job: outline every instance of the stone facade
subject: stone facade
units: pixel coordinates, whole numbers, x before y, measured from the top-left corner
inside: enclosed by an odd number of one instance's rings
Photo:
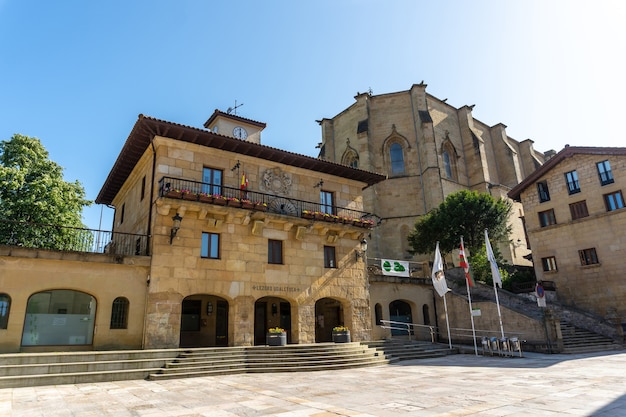
[[[321,120],[322,140],[320,158],[386,174],[387,179],[364,191],[364,207],[384,219],[372,235],[370,256],[378,258],[404,259],[418,261],[427,259],[423,256],[410,256],[407,238],[417,218],[440,205],[448,194],[463,189],[489,192],[495,197],[506,197],[506,193],[544,162],[544,155],[534,150],[531,139],[519,142],[509,137],[503,124],[489,126],[471,116],[473,106],[454,107],[426,92],[426,84],[412,85],[410,90],[378,95],[362,93],[356,95],[355,103],[334,117]],[[510,242],[492,242],[498,245],[505,259],[514,264],[530,266],[530,262],[522,256],[529,254],[520,218],[521,205],[515,203],[511,220],[513,231]]]
[[[543,166],[510,192],[510,196],[523,204],[528,235],[533,252],[534,265],[537,279],[555,282],[558,299],[563,304],[594,313],[614,324],[621,330],[626,320],[626,290],[623,284],[623,260],[626,255],[626,239],[622,231],[626,225],[626,212],[624,208],[623,190],[626,185],[626,148],[566,147]],[[575,178],[572,173],[576,173],[577,182],[568,185],[568,179]]]

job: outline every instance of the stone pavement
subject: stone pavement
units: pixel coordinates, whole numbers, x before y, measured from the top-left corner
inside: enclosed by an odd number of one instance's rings
[[[598,354],[552,355],[525,353],[523,358],[478,357],[473,354],[454,355],[441,358],[406,361],[394,365],[346,370],[293,373],[247,374],[193,378],[153,382],[141,380],[103,383],[0,389],[0,416],[186,416],[279,416],[283,417],[310,416],[320,417],[335,416],[508,416],[626,416],[626,353],[621,351]]]

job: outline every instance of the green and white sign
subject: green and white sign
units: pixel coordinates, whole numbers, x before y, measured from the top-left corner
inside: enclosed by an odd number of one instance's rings
[[[388,275],[408,277],[410,276],[409,271],[409,261],[404,261],[385,259],[381,259],[381,267],[384,275]]]

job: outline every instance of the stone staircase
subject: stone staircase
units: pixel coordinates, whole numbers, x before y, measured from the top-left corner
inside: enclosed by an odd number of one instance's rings
[[[434,343],[421,341],[403,341],[394,339],[388,340],[364,342],[362,343],[383,353],[390,363],[394,363],[400,361],[418,359],[441,357],[447,355],[459,353],[457,348],[450,349],[448,345]]]
[[[182,353],[175,359],[167,362],[164,367],[148,376],[149,380],[160,380],[176,378],[231,374],[241,373],[286,372],[330,370],[370,366],[377,366],[389,363],[386,357],[375,349],[359,343],[324,343],[280,346],[274,347],[262,346],[231,348],[211,348],[189,349]]]
[[[176,357],[179,353],[178,349],[160,350],[95,351],[83,352],[27,353],[4,354],[0,355],[0,388],[21,387],[102,382],[121,380],[144,379],[152,372],[158,372],[165,362]]]
[[[567,353],[571,354],[578,353],[588,353],[623,349],[623,346],[616,343],[612,339],[584,329],[579,328],[565,321],[561,320],[560,325],[563,338],[563,353]]]
[[[288,372],[341,369],[355,367],[376,366],[390,363],[385,355],[378,350],[359,343],[327,343],[292,345],[277,347],[262,346],[246,347],[196,348],[148,350],[69,352],[0,354],[0,388],[103,382],[138,379],[161,380],[165,379],[241,373],[270,372]]]

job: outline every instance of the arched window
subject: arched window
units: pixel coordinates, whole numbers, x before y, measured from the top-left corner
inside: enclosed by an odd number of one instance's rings
[[[405,172],[404,163],[403,150],[401,145],[398,143],[394,143],[390,145],[389,151],[390,153],[391,171],[392,175],[401,174]]]
[[[0,293],[0,329],[7,329],[10,309],[11,300],[8,294]]]
[[[375,321],[376,325],[382,325],[382,308],[381,304],[377,303],[375,305]]]
[[[22,337],[22,346],[79,345],[91,345],[93,341],[94,327],[97,300],[89,294],[73,290],[55,289],[36,293],[30,296],[27,303],[25,320]]]
[[[441,150],[444,168],[446,178],[452,180],[458,180],[456,161],[457,161],[457,155],[455,149],[450,140],[446,140],[443,144]]]
[[[113,301],[112,306],[111,314],[110,329],[127,329],[128,322],[128,318],[129,302],[125,297],[118,297]]]

